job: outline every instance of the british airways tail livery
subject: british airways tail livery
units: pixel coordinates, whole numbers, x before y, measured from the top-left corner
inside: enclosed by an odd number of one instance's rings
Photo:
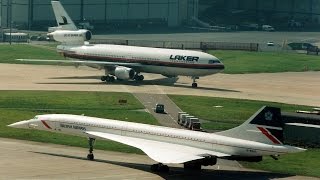
[[[131,80],[142,81],[144,77],[141,72],[160,74],[167,77],[188,76],[193,79],[192,87],[197,87],[196,81],[199,77],[214,74],[220,72],[224,69],[224,66],[218,58],[212,55],[203,52],[187,50],[167,49],[119,45],[99,44],[89,44],[88,41],[92,38],[92,34],[89,30],[81,29],[78,30],[64,9],[59,1],[51,1],[54,12],[58,25],[57,30],[47,35],[62,44],[57,47],[57,51],[61,53],[65,57],[71,58],[73,60],[55,60],[56,62],[60,62],[82,64],[92,67],[105,70],[105,75],[101,77],[101,80],[107,82],[112,82],[116,80]],[[23,61],[50,61],[48,60],[37,60],[17,59]]]
[[[262,156],[271,156],[275,158],[280,155],[288,153],[295,153],[304,151],[304,149],[283,144],[282,138],[283,126],[281,119],[280,109],[271,107],[263,107],[254,115],[241,125],[233,129],[217,133],[209,133],[180,129],[113,120],[75,115],[57,114],[37,115],[32,119],[18,122],[8,125],[15,128],[32,129],[42,130],[59,133],[82,136],[89,138],[89,153],[86,157],[90,160],[94,160],[93,149],[93,145],[96,139],[116,141],[140,149],[151,158],[159,163],[151,166],[151,170],[156,171],[169,171],[168,166],[163,164],[182,163],[186,169],[201,169],[201,166],[215,165],[218,158],[233,160],[253,162],[257,162],[262,160]]]

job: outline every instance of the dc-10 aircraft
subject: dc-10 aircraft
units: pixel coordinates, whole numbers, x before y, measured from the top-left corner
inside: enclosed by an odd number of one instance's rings
[[[100,69],[105,69],[105,76],[100,77],[102,81],[111,82],[115,81],[115,79],[122,80],[131,80],[142,81],[144,77],[141,72],[160,74],[167,77],[188,76],[193,79],[192,87],[197,87],[196,79],[200,77],[217,73],[223,70],[224,66],[218,58],[212,55],[202,52],[186,50],[155,48],[131,46],[103,44],[88,44],[93,34],[89,31],[84,29],[77,29],[73,22],[59,1],[51,1],[58,26],[54,32],[48,34],[48,36],[62,44],[57,46],[57,51],[61,53],[65,57],[71,58],[74,60],[55,60],[56,62],[60,62],[81,64]],[[18,59],[24,61],[48,61],[46,60],[38,60]]]
[[[151,158],[159,163],[151,166],[151,171],[169,171],[168,166],[163,164],[179,163],[183,163],[185,169],[201,169],[201,166],[215,165],[218,158],[243,161],[256,162],[261,161],[263,156],[269,155],[275,158],[281,154],[302,152],[306,149],[285,145],[282,142],[283,133],[280,108],[270,107],[263,107],[242,124],[235,128],[217,133],[210,133],[150,125],[113,120],[82,116],[78,115],[57,114],[37,115],[32,119],[18,122],[8,125],[15,128],[34,129],[80,136],[88,137],[89,141],[89,153],[86,157],[90,160],[94,160],[93,150],[93,146],[95,139],[110,140],[118,142],[141,149],[144,152]]]

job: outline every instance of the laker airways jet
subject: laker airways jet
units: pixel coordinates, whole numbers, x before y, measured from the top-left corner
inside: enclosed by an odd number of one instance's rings
[[[262,107],[244,123],[239,126],[229,130],[216,133],[210,133],[171,128],[144,124],[105,119],[77,115],[57,114],[37,115],[32,119],[18,122],[8,125],[15,128],[34,129],[80,136],[88,137],[89,141],[89,153],[86,157],[90,160],[94,160],[93,149],[93,145],[96,138],[104,140],[110,140],[118,142],[141,149],[144,152],[151,158],[159,163],[151,166],[151,170],[156,171],[169,171],[168,166],[163,164],[179,163],[183,163],[185,169],[201,169],[201,166],[215,165],[218,158],[233,160],[255,162],[261,161],[263,156],[269,155],[276,159],[280,154],[293,153],[304,151],[304,149],[283,144],[283,124],[281,120],[281,113],[279,108],[269,107]]]
[[[47,35],[56,41],[61,42],[61,45],[57,45],[57,51],[65,56],[74,60],[49,60],[51,61],[81,64],[100,69],[105,69],[105,76],[100,77],[102,81],[111,82],[117,80],[131,80],[142,81],[145,77],[139,73],[143,72],[159,74],[169,77],[188,76],[193,79],[192,87],[197,87],[196,79],[200,77],[217,73],[223,70],[224,66],[218,58],[212,55],[202,52],[186,50],[155,48],[131,46],[103,44],[90,44],[86,41],[91,40],[92,34],[90,31],[83,29],[77,29],[72,20],[68,15],[59,1],[51,1],[58,26],[55,31]],[[24,61],[50,61],[48,60],[38,60],[18,59]]]

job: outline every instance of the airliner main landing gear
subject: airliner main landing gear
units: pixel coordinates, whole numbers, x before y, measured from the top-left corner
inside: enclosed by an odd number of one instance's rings
[[[168,172],[169,171],[169,167],[166,165],[161,164],[163,163],[157,163],[159,164],[155,164],[151,165],[151,171],[156,172]]]
[[[87,155],[87,159],[92,161],[93,159],[94,161],[93,147],[95,140],[94,138],[90,138],[90,136],[88,140],[89,148],[89,154]]]
[[[114,82],[116,80],[116,77],[112,75],[109,75],[105,76],[101,76],[101,81],[106,82]],[[135,74],[134,80],[138,81],[142,81],[144,80],[144,76],[139,74],[137,74],[136,76]],[[117,80],[121,80],[122,79],[118,79],[117,77]]]
[[[108,76],[103,76],[101,77],[101,81],[110,82],[114,82],[115,81],[115,77],[111,75],[106,75]]]
[[[197,88],[198,86],[197,82],[196,84],[196,79],[199,79],[199,77],[192,77],[193,82],[192,85],[193,88]]]
[[[139,74],[136,74],[134,79],[137,81],[143,81],[144,80],[144,76]]]

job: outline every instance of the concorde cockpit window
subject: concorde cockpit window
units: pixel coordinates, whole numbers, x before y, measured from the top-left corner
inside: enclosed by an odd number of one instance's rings
[[[221,63],[219,60],[209,60],[209,64],[216,64]]]

